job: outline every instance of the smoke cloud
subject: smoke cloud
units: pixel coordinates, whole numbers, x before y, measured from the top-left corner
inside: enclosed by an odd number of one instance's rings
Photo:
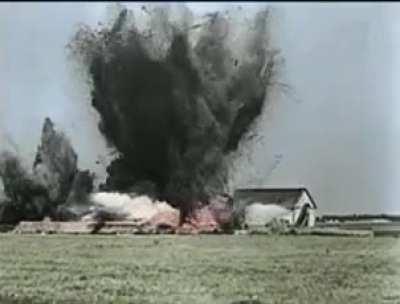
[[[271,47],[269,39],[269,11],[264,9],[251,16],[245,16],[240,10],[208,15],[200,19],[195,17],[187,7],[156,6],[151,8],[143,7],[139,13],[120,7],[112,23],[94,28],[82,25],[69,44],[69,48],[76,59],[86,67],[92,83],[92,104],[101,116],[99,128],[111,147],[115,148],[120,154],[107,168],[108,177],[103,189],[108,191],[143,192],[177,205],[187,205],[191,202],[208,200],[209,196],[224,190],[226,186],[231,154],[236,151],[240,142],[246,140],[246,136],[265,106],[267,93],[276,75],[276,60],[278,52]]]
[[[32,175],[24,168],[20,159],[15,155],[9,152],[2,152],[0,156],[0,178],[2,179],[3,189],[5,195],[0,202],[0,222],[15,223],[23,219],[33,220],[42,219],[44,214],[48,214],[50,211],[50,206],[48,203],[48,195],[47,190],[43,186],[36,182]]]
[[[21,220],[40,220],[47,216],[57,219],[69,219],[78,218],[89,209],[87,196],[93,189],[93,175],[89,170],[80,171],[77,166],[77,155],[65,134],[55,129],[52,121],[46,117],[43,127],[40,144],[31,170],[25,169],[20,158],[14,153],[4,151],[0,155],[0,178],[2,182],[2,195],[0,195],[0,222],[15,223]]]

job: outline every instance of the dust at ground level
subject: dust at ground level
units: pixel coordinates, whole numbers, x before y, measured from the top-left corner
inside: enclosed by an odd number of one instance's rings
[[[0,303],[244,303],[400,303],[400,241],[396,238],[350,238],[303,236],[283,236],[245,235],[241,236],[223,235],[175,236],[112,236],[22,235],[0,234]]]

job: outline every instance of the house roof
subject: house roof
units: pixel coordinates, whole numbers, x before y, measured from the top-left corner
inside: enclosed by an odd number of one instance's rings
[[[304,191],[310,199],[311,203],[316,210],[317,206],[311,194],[306,187],[300,186],[295,187],[275,186],[267,186],[265,187],[255,187],[239,188],[235,190],[234,197],[240,196],[253,195],[259,195],[268,194],[276,196],[275,197],[280,196],[293,197],[297,197]],[[281,203],[286,207],[291,208],[290,204],[296,204],[295,200],[292,200]]]

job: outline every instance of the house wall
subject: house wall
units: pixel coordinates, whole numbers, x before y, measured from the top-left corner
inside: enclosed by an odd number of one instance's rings
[[[294,220],[293,224],[296,222],[299,217],[301,212],[301,208],[306,205],[307,205],[311,207],[307,209],[307,226],[312,228],[315,224],[315,209],[311,206],[313,206],[311,199],[307,193],[307,192],[303,190],[295,206],[294,215]]]
[[[316,213],[315,209],[311,209],[307,210],[309,211],[309,216],[308,225],[309,227],[313,227],[315,226],[316,218]]]
[[[277,205],[272,204],[266,205],[258,203],[255,203],[250,205],[245,208],[244,222],[248,227],[265,226],[270,223],[274,219],[284,219],[288,221],[292,218],[292,211]]]
[[[296,208],[299,208],[305,204],[308,204],[312,206],[312,204],[311,200],[307,194],[306,191],[302,190],[300,195],[296,204],[295,203]]]
[[[291,225],[295,224],[299,217],[300,216],[301,208],[306,205],[313,206],[312,202],[306,191],[302,190],[263,190],[258,189],[256,190],[237,191],[234,196],[234,219],[235,225],[241,227],[245,224],[249,226],[252,225],[263,226],[267,224],[274,218],[283,220]],[[315,226],[315,212],[312,208],[308,208],[307,219],[308,226]]]
[[[276,191],[251,190],[247,191],[236,191],[234,195],[234,205],[233,212],[235,225],[241,226],[245,219],[245,210],[247,206],[257,203],[267,205],[276,205],[280,206],[289,210],[293,209],[300,194],[300,190],[286,191]]]

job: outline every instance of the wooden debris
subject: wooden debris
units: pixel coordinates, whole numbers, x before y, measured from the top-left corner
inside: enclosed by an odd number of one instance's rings
[[[93,221],[89,222],[80,221],[72,222],[59,222],[47,221],[35,222],[21,221],[16,227],[13,232],[16,233],[26,234],[33,233],[55,234],[59,233],[66,234],[90,234],[94,233],[105,234],[129,234],[150,232],[148,228],[141,226],[134,222],[123,221],[121,222],[116,221],[102,222],[97,222]]]

